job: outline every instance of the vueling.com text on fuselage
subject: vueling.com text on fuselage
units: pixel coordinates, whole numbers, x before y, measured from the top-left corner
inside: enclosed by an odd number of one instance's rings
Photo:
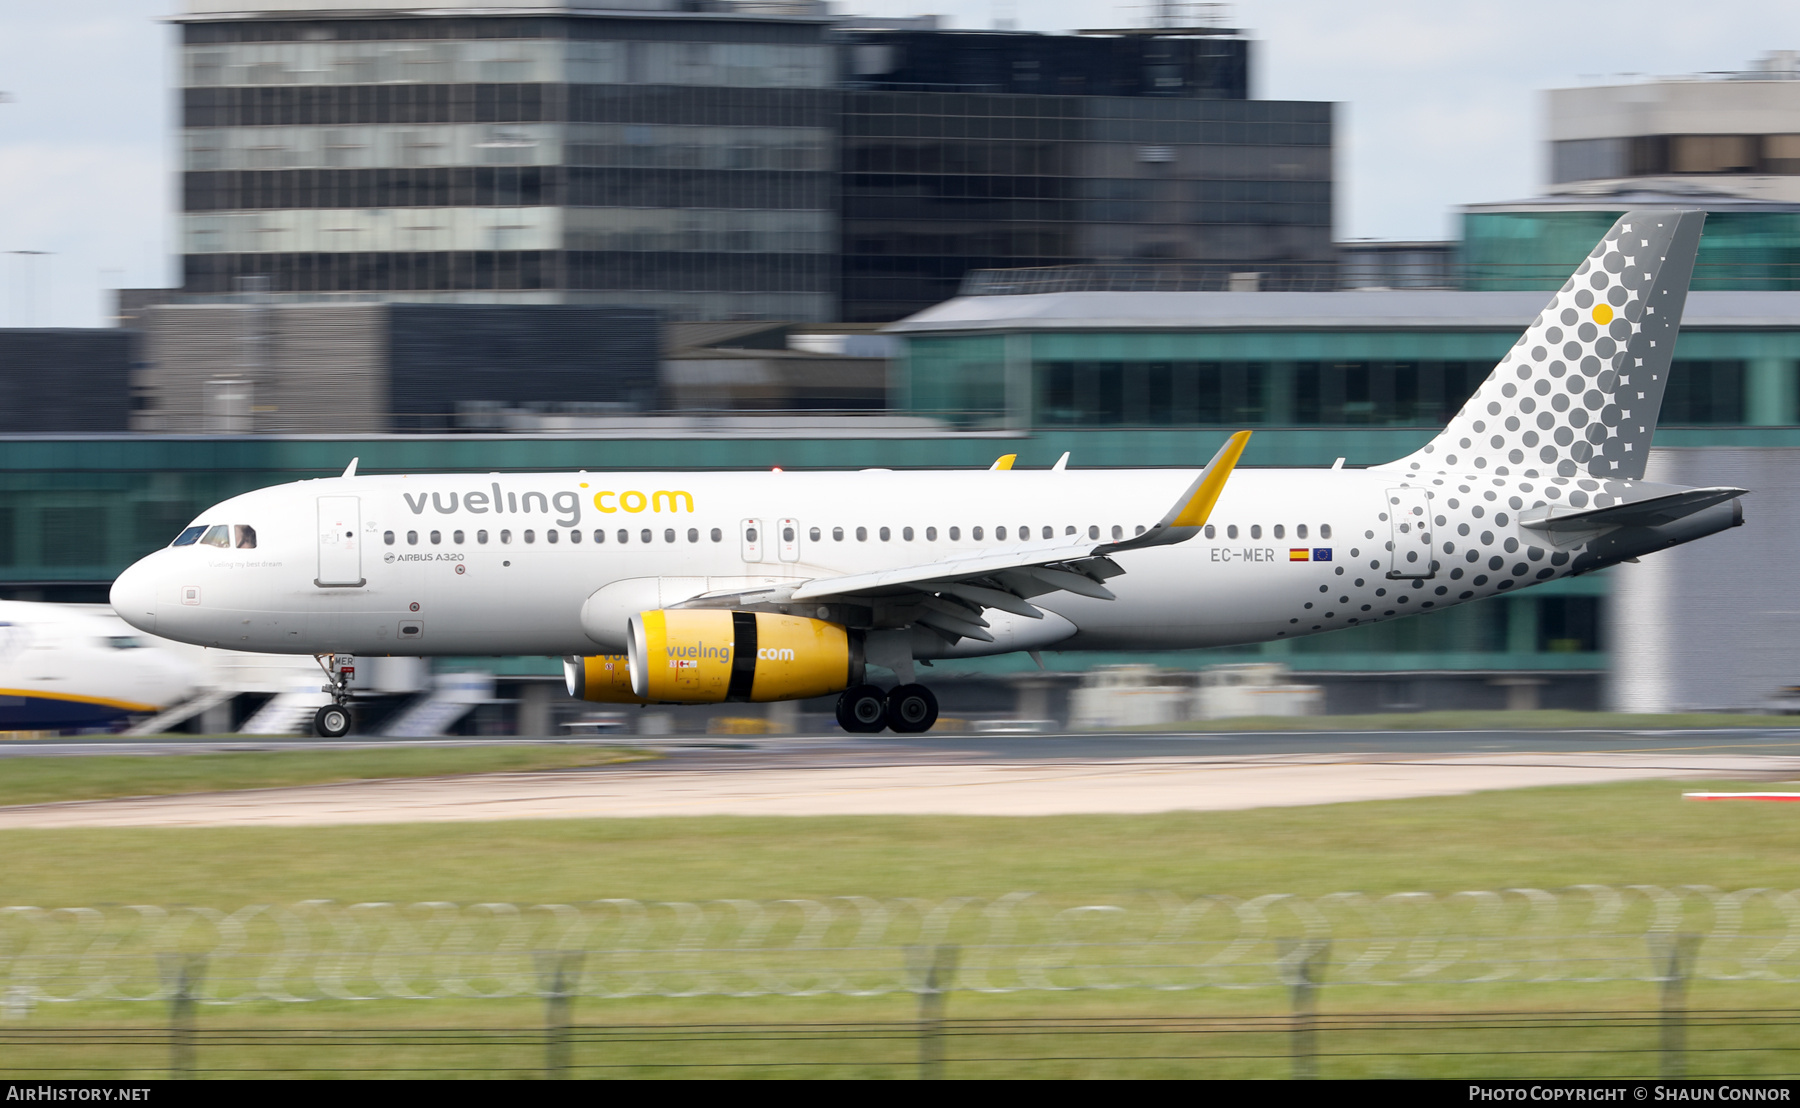
[[[451,515],[459,511],[474,515],[492,514],[501,515],[558,514],[557,525],[567,527],[580,524],[582,494],[567,490],[550,493],[538,491],[504,492],[496,482],[491,493],[481,491],[457,492],[403,493],[403,498],[413,515],[423,515],[428,509],[442,515]],[[649,492],[638,490],[603,490],[591,495],[596,510],[604,514],[654,512],[693,513],[695,509],[692,493],[682,490],[656,490]]]

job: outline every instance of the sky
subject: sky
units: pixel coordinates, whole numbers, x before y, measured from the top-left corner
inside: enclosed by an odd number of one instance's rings
[[[1713,0],[1705,5],[1667,0],[1511,0],[1505,3],[1433,0],[1244,0],[1227,6],[1227,20],[1252,36],[1253,97],[1337,102],[1337,238],[1438,239],[1455,237],[1458,205],[1531,196],[1544,184],[1541,93],[1544,89],[1743,68],[1771,49],[1800,49],[1800,6],[1763,0]],[[103,326],[107,288],[169,285],[176,281],[174,33],[165,20],[180,0],[0,0],[0,267],[0,326]],[[870,15],[943,14],[954,28],[988,28],[1003,20],[1022,30],[1051,32],[1146,23],[1149,4],[1103,0],[838,0],[837,11]]]

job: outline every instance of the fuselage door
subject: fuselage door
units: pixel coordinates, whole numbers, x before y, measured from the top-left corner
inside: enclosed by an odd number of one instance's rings
[[[743,519],[740,524],[742,560],[748,563],[761,562],[763,557],[764,544],[766,540],[765,529],[762,521],[755,519]]]
[[[796,519],[785,518],[778,521],[779,559],[785,562],[797,562],[800,556],[800,544],[799,525]]]
[[[317,499],[318,541],[318,574],[314,583],[320,587],[361,587],[365,582],[361,569],[361,543],[360,498],[355,496],[322,496]]]
[[[1393,579],[1430,578],[1434,576],[1432,553],[1428,494],[1425,489],[1409,488],[1386,489],[1387,511],[1391,533],[1389,568],[1387,576]]]

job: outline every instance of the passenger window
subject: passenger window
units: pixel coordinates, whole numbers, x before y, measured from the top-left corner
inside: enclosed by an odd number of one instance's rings
[[[1048,540],[1054,536],[1054,527],[1047,525],[1042,528],[1041,537]],[[1073,533],[1072,527],[1069,533]]]
[[[1208,524],[1204,528],[1204,537],[1208,539],[1214,539],[1216,536],[1216,530],[1214,525]],[[1115,537],[1117,537],[1118,528],[1115,528]]]
[[[500,531],[499,537],[501,544],[509,544],[512,539],[512,532],[508,529],[504,529]]]
[[[1077,535],[1077,528],[1072,525],[1067,525],[1064,532],[1065,536]]]
[[[810,528],[808,534],[809,541],[818,543],[821,539],[821,529],[815,526]]]
[[[1251,538],[1260,540],[1262,537],[1262,529],[1260,525],[1252,525],[1250,529],[1250,534]]]
[[[582,533],[578,530],[572,529],[569,533],[569,542],[579,544],[582,540]]]
[[[415,531],[408,531],[406,537],[409,545],[418,545],[418,533]]]
[[[621,544],[627,544],[629,541],[629,532],[622,528],[617,531],[617,541]]]
[[[691,544],[699,542],[699,531],[695,528],[689,528],[687,534],[687,541]]]
[[[1320,527],[1320,537],[1329,540],[1332,536],[1332,530],[1330,524],[1325,524]]]
[[[560,532],[555,529],[547,529],[545,537],[547,542],[554,544],[560,541]]]
[[[868,535],[866,527],[858,526],[855,532],[857,541],[862,542],[867,540]]]
[[[902,528],[902,537],[904,541],[911,542],[914,538],[914,529],[910,526]]]
[[[526,529],[522,534],[523,541],[528,544],[535,543],[535,531],[532,529]]]
[[[432,545],[437,545],[441,544],[441,532],[434,530],[429,533],[429,540]]]
[[[674,529],[670,528],[665,530],[665,542],[673,544],[676,540],[676,533]]]
[[[1308,536],[1308,526],[1304,524],[1299,524],[1296,528],[1296,537],[1299,539],[1306,539]]]
[[[984,538],[983,528],[979,526],[974,526],[971,531],[971,536],[973,541],[980,541]]]
[[[1278,524],[1273,527],[1273,537],[1278,540],[1285,538],[1285,530],[1284,526]]]
[[[1136,525],[1134,533],[1136,535],[1141,535],[1145,533],[1146,529],[1144,525]]]
[[[229,527],[225,525],[214,525],[209,527],[200,541],[205,545],[221,548],[227,548],[230,544]]]
[[[888,527],[884,526],[879,529],[878,535],[881,541],[885,542],[890,541],[891,536],[891,532]]]
[[[840,542],[844,540],[844,531],[842,527],[834,527],[832,531],[833,540]]]
[[[1238,527],[1235,525],[1229,525],[1226,531],[1228,539],[1238,539]]]
[[[486,545],[489,540],[489,533],[484,529],[476,531],[476,540],[478,544]]]
[[[997,526],[994,531],[995,537],[997,541],[1005,541],[1007,537],[1007,528],[1004,526]]]
[[[385,532],[384,533],[383,540],[386,545],[394,545],[396,538],[395,533],[390,530]]]
[[[722,530],[719,528],[712,528],[710,532],[710,538],[712,542],[717,543],[722,542]]]
[[[197,542],[207,529],[204,525],[197,525],[184,529],[170,545],[175,546],[182,546],[191,545]]]
[[[934,527],[928,527],[925,533],[927,541],[933,542],[937,541],[937,529]]]
[[[797,534],[792,526],[782,528],[782,541],[785,543],[794,543]]]
[[[653,542],[653,532],[649,529],[642,529],[640,538],[642,542],[647,544]]]
[[[1091,540],[1097,540],[1099,537],[1099,527],[1096,525],[1090,525],[1088,538]]]
[[[606,532],[602,529],[595,529],[593,533],[593,541],[597,544],[604,544],[606,540]]]
[[[948,529],[948,536],[951,541],[956,541],[960,540],[960,528],[953,526]]]
[[[248,525],[234,525],[236,549],[255,549],[257,545],[257,539],[255,529]]]
[[[1123,539],[1123,528],[1119,525],[1113,525],[1111,528],[1111,537],[1116,540]],[[1207,533],[1209,538],[1213,532],[1209,526]]]

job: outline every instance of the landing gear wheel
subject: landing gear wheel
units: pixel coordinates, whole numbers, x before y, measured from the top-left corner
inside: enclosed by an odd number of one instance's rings
[[[889,725],[895,732],[910,734],[927,732],[938,720],[939,708],[934,694],[924,686],[915,684],[897,686],[887,695],[887,713]]]
[[[316,732],[320,737],[331,738],[342,737],[350,730],[352,719],[350,710],[346,707],[335,704],[329,704],[319,708],[314,717],[313,724]]]
[[[881,732],[888,724],[887,698],[880,688],[870,685],[852,687],[840,695],[836,709],[837,722],[849,733],[872,734]]]

